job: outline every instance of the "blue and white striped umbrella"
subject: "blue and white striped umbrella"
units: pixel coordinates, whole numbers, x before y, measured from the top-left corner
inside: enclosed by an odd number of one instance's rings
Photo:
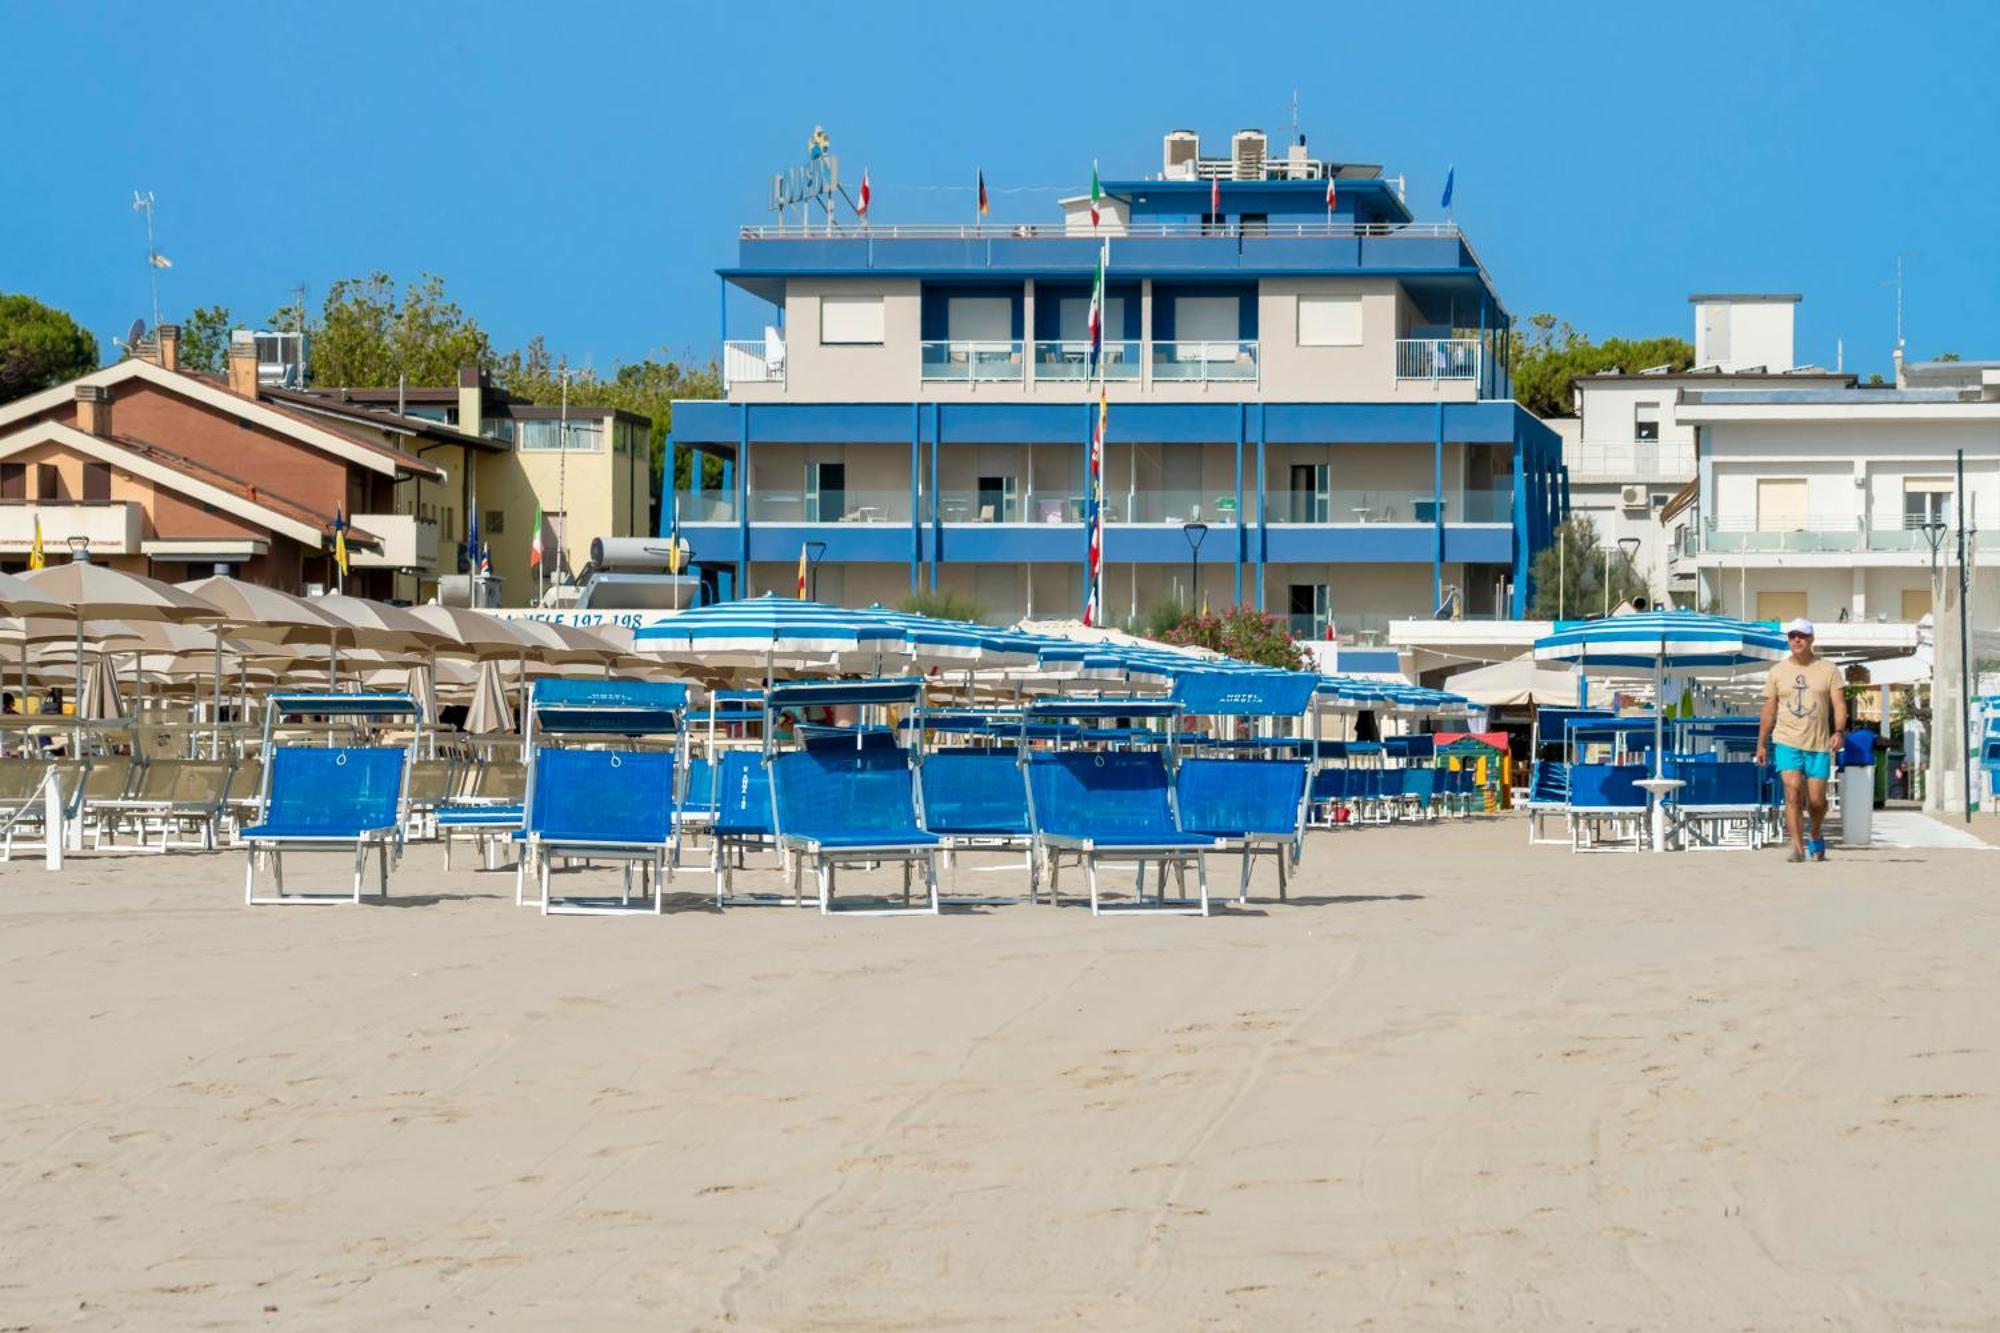
[[[635,630],[635,644],[640,651],[699,665],[766,668],[829,665],[850,654],[899,660],[907,653],[904,628],[871,612],[849,610],[816,602],[768,595],[696,608]]]
[[[1534,641],[1536,660],[1570,662],[1590,670],[1729,669],[1781,659],[1789,650],[1783,634],[1773,625],[1690,611],[1670,610],[1609,617],[1595,620],[1558,622],[1551,633]]]

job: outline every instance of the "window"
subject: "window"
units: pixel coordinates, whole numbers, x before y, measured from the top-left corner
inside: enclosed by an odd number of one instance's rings
[[[571,420],[566,423],[558,419],[531,419],[520,422],[518,447],[523,451],[554,451],[565,448],[569,451],[596,452],[603,448],[603,427],[601,422]]]
[[[1362,303],[1359,296],[1303,295],[1298,298],[1298,345],[1303,346],[1359,346],[1363,340]]]
[[[879,295],[828,295],[821,298],[821,343],[834,345],[853,344],[883,344],[885,321],[884,298]]]
[[[26,463],[0,463],[0,500],[23,500],[27,499]]]
[[[975,514],[979,522],[1016,522],[1018,518],[1015,477],[1002,475],[976,477]]]
[[[1660,437],[1660,404],[1656,402],[1642,402],[1635,405],[1634,440],[1641,442],[1657,442]]]
[[[1761,532],[1783,532],[1802,531],[1807,528],[1808,510],[1807,481],[1803,478],[1758,478],[1757,483],[1757,530]]]
[[[1756,619],[1766,621],[1782,621],[1805,617],[1807,613],[1807,597],[1805,591],[1777,590],[1759,590],[1756,595]]]
[[[50,463],[39,463],[34,465],[36,470],[35,498],[44,501],[56,501],[63,498],[61,475],[57,467]]]
[[[1930,524],[1949,524],[1953,491],[1953,480],[1948,477],[1905,477],[1904,482],[1903,509],[1903,525],[1906,530],[1918,530]]]
[[[87,502],[108,502],[111,497],[111,464],[99,462],[85,462],[83,477],[83,499]]]
[[[808,462],[805,467],[804,522],[837,522],[844,518],[846,511],[845,463],[827,462]]]
[[[506,510],[490,510],[485,512],[485,518],[483,526],[484,535],[489,537],[503,534],[505,530]]]

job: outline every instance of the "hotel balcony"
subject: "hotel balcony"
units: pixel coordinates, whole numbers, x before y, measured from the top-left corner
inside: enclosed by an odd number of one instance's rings
[[[1401,380],[1436,381],[1477,381],[1481,372],[1481,343],[1476,339],[1420,339],[1397,339],[1396,348],[1396,379]]]
[[[67,558],[72,538],[87,538],[92,556],[140,554],[144,527],[144,509],[137,501],[8,501],[0,504],[0,551],[12,556],[25,555],[32,549],[38,520],[44,552],[52,562]]]
[[[1573,482],[1592,481],[1651,481],[1684,483],[1695,475],[1695,451],[1692,442],[1666,442],[1655,440],[1600,444],[1576,443],[1565,449],[1565,460]]]
[[[1093,379],[1101,370],[1102,378],[1111,382],[1132,382],[1141,379],[1142,343],[1137,340],[1108,340],[1103,343],[1099,369],[1095,372],[1089,363],[1089,341],[1053,341],[1041,340],[1034,343],[1033,377],[1038,381],[1055,382],[1084,382]]]
[[[357,568],[390,568],[430,573],[437,571],[439,546],[438,527],[436,521],[405,514],[383,513],[355,513],[352,520],[355,527],[382,540],[381,551],[354,550],[350,561]]]
[[[1511,487],[1446,489],[1441,496],[1430,487],[1405,489],[1383,488],[1307,492],[1299,491],[1273,492],[1268,496],[1266,518],[1269,523],[1309,525],[1433,525],[1437,523],[1510,524],[1513,518],[1513,492]]]
[[[1896,516],[1886,525],[1870,525],[1853,516],[1809,516],[1800,527],[1760,528],[1756,519],[1723,517],[1701,529],[1690,529],[1685,543],[1688,556],[1713,557],[1707,564],[1727,563],[1721,557],[1809,555],[1906,557],[1885,562],[1899,565],[1928,564],[1932,558],[1930,540],[1920,524]],[[2000,532],[1982,532],[1968,527],[1967,541],[1979,551],[2000,550]],[[1938,559],[1944,563],[1956,558],[1957,532],[1947,525],[1939,532]]]

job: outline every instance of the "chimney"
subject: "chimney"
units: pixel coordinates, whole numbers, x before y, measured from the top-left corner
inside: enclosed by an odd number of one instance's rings
[[[97,436],[109,436],[111,429],[110,409],[111,395],[107,386],[80,384],[76,386],[76,428],[86,434]]]
[[[1903,346],[1900,341],[1892,351],[1893,377],[1894,388],[1902,389],[1908,387],[1904,369],[1904,351]]]
[[[487,382],[484,372],[474,363],[465,363],[459,368],[458,387],[458,416],[457,429],[464,434],[480,435],[482,424],[483,393]]]
[[[254,338],[245,336],[232,339],[227,354],[227,383],[232,393],[254,400],[259,396],[258,354]]]
[[[180,330],[178,324],[161,324],[156,329],[158,353],[158,363],[166,370],[178,370],[178,345]]]

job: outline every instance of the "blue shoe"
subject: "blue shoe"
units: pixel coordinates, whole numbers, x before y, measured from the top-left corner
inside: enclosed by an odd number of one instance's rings
[[[1810,860],[1823,863],[1826,859],[1827,845],[1824,839],[1809,839],[1807,843],[1807,853]]]

